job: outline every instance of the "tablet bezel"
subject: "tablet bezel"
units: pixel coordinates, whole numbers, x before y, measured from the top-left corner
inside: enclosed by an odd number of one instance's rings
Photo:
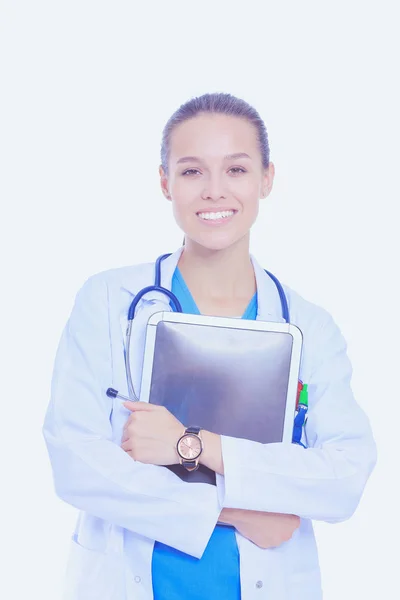
[[[272,332],[288,334],[292,336],[292,349],[289,372],[282,441],[284,443],[291,443],[293,434],[293,421],[295,414],[303,338],[301,330],[296,326],[290,323],[258,320],[252,320],[229,317],[198,315],[168,311],[160,311],[150,316],[147,325],[140,394],[140,401],[149,402],[153,363],[157,326],[162,321],[169,322],[204,325],[209,326]]]

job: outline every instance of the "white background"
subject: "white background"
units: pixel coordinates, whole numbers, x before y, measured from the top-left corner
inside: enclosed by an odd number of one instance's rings
[[[308,299],[328,309],[344,332],[354,369],[353,391],[372,421],[380,458],[353,519],[340,525],[315,524],[326,599],[398,598],[399,414],[398,170],[399,158],[398,31],[397,2],[339,1],[208,2],[60,1],[9,1],[0,2],[1,94],[2,349],[3,383],[1,442],[2,503],[0,596],[9,600],[30,597],[59,600],[69,544],[78,511],[56,498],[41,428],[48,401],[54,354],[77,290],[91,274],[110,268],[155,259],[160,253],[174,251],[183,239],[159,187],[158,170],[162,128],[177,107],[193,96],[216,91],[229,92],[252,103],[266,122],[276,174],[274,189],[264,204],[252,235],[252,251],[261,264]]]

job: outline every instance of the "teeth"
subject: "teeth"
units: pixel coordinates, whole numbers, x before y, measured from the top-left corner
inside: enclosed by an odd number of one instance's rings
[[[232,211],[211,212],[198,213],[199,217],[205,220],[215,220],[228,217],[233,215],[234,211],[230,210]]]

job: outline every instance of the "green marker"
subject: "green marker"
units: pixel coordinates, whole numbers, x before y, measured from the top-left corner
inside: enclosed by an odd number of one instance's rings
[[[301,391],[300,392],[299,401],[299,405],[302,405],[308,408],[308,384],[303,384],[303,387]]]

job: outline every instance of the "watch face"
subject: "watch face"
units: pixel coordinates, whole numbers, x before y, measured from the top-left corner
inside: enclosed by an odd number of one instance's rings
[[[184,436],[180,441],[178,447],[179,447],[179,451],[181,455],[184,459],[191,460],[196,459],[200,454],[202,449],[200,440],[197,436],[193,436],[189,434]]]

